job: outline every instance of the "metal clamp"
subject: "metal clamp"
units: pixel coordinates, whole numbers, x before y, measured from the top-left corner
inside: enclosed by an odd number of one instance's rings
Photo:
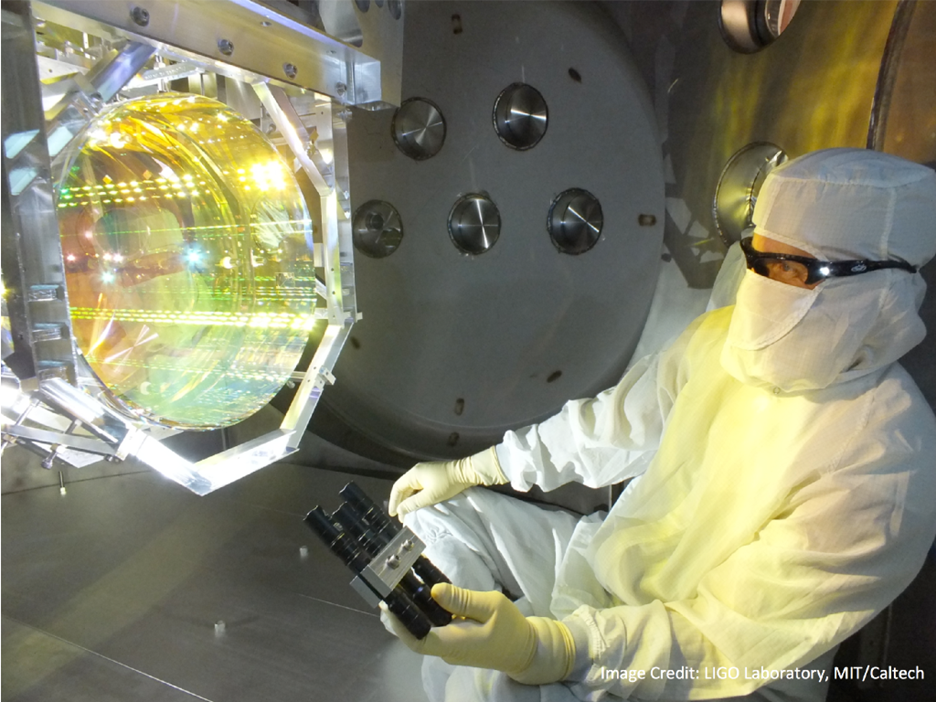
[[[360,579],[370,590],[385,598],[412,567],[425,548],[425,544],[408,528],[403,527],[399,533],[373,558],[368,566],[354,580]],[[359,587],[352,580],[352,586],[360,592]]]

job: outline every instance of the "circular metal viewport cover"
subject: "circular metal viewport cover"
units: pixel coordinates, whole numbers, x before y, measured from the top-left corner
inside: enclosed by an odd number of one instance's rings
[[[487,195],[482,193],[469,193],[459,198],[452,207],[448,219],[448,232],[455,246],[464,253],[478,255],[486,252],[495,244],[499,237],[501,225],[501,218],[497,207]]]
[[[395,113],[391,125],[391,131],[394,142],[401,152],[413,159],[419,161],[428,159],[436,155],[441,149],[444,143],[446,134],[446,125],[440,109],[432,102],[423,98],[415,97],[405,100]]]
[[[746,230],[753,226],[752,216],[758,194],[767,175],[775,168],[787,160],[787,154],[780,147],[768,142],[753,142],[741,148],[729,159],[722,172],[716,187],[712,214],[718,232],[725,245],[729,246],[742,238]]]
[[[392,254],[400,246],[404,233],[401,217],[396,209],[388,202],[377,200],[370,200],[359,207],[355,212],[352,223],[352,237],[355,248],[371,258],[383,258]]]
[[[545,135],[548,121],[548,111],[546,103],[539,91],[529,85],[522,83],[513,83],[502,91],[495,101],[493,111],[493,122],[495,131],[502,142],[513,149],[524,150],[534,147]]]
[[[600,203],[594,195],[583,189],[573,188],[561,193],[553,199],[548,213],[547,226],[553,244],[563,253],[574,255],[582,254],[591,249],[598,242],[603,225],[603,215]]]

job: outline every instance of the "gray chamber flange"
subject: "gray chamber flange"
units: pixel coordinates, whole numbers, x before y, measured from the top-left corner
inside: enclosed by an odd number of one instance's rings
[[[603,226],[603,215],[600,203],[594,195],[583,189],[573,188],[561,193],[552,200],[547,219],[547,229],[553,243],[561,252],[574,255],[583,253],[591,249],[598,242]]]
[[[494,102],[493,115],[494,129],[502,142],[513,149],[524,150],[534,147],[545,135],[548,122],[548,111],[546,103],[539,91],[529,85],[522,83],[513,83],[502,91]]]
[[[391,126],[392,137],[399,150],[407,156],[417,161],[426,160],[436,155],[442,148],[446,135],[446,124],[440,109],[432,102],[423,98],[415,97],[404,101],[394,114]]]
[[[352,237],[355,248],[366,255],[375,258],[383,258],[392,254],[400,246],[404,233],[401,217],[396,209],[388,202],[377,200],[370,200],[359,207],[355,212],[352,222]]]
[[[455,246],[464,253],[478,255],[486,252],[495,244],[499,237],[501,225],[501,220],[498,208],[485,193],[469,193],[459,198],[452,207],[448,219],[448,232]]]

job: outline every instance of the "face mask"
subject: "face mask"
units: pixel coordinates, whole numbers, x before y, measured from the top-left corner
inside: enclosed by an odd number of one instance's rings
[[[738,288],[735,310],[732,317],[727,340],[735,348],[747,351],[755,351],[774,344],[792,331],[802,320],[814,303],[819,293],[818,287],[812,290],[801,288],[776,281],[748,270]]]
[[[860,361],[863,343],[876,323],[886,287],[886,274],[857,284],[844,280],[830,280],[811,290],[780,283],[748,271],[739,288],[735,307],[721,359],[722,366],[731,375],[743,383],[788,392],[799,392],[824,388],[851,375],[863,375],[873,369],[860,368],[860,372],[848,374]]]

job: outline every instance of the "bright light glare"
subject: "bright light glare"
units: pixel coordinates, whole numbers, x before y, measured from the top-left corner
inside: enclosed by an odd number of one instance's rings
[[[271,189],[282,190],[286,185],[283,168],[281,163],[274,161],[270,161],[265,163],[256,163],[251,168],[251,175],[256,185],[263,191]]]

